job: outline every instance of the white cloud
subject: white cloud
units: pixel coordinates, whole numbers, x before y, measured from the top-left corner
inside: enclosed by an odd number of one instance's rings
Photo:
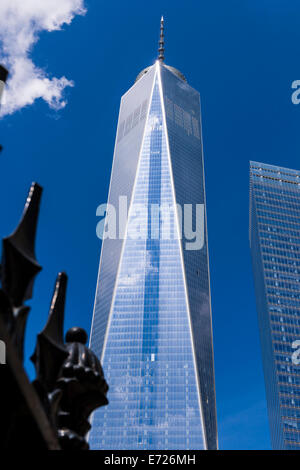
[[[41,98],[45,100],[51,108],[58,109],[63,108],[66,103],[63,97],[64,88],[75,85],[65,77],[57,78],[49,78],[44,70],[35,65],[29,56],[33,46],[37,42],[40,32],[45,30],[50,32],[61,29],[64,24],[69,25],[75,16],[85,14],[84,0],[0,0],[0,62],[7,66],[10,73],[3,99],[0,115],[10,114],[23,107],[32,104],[36,99]]]

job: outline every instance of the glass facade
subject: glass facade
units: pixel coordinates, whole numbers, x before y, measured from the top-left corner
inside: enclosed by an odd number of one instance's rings
[[[297,171],[250,161],[250,241],[261,343],[272,447],[276,449],[300,449],[300,365],[298,365],[298,347],[296,341],[300,340],[300,171]]]
[[[126,195],[130,201],[125,238],[114,240],[107,238],[103,240],[90,343],[92,348],[100,355],[109,389],[109,405],[94,412],[89,441],[91,449],[204,449],[217,447],[215,400],[206,221],[204,217],[204,243],[199,250],[186,250],[185,239],[180,237],[180,226],[176,204],[205,204],[205,198],[200,120],[200,107],[199,94],[162,64],[157,63],[122,97],[108,203],[118,206],[117,197]],[[168,218],[160,212],[153,223],[153,207],[169,207]],[[145,211],[137,218],[138,209],[147,207]]]

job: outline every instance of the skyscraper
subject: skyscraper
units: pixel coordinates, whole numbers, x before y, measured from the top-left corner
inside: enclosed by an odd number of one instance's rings
[[[176,69],[164,63],[164,35],[162,18],[158,61],[139,74],[133,86],[122,97],[121,102],[108,201],[108,214],[117,211],[117,221],[124,216],[119,206],[120,197],[127,198],[129,206],[127,224],[124,237],[107,237],[103,240],[91,333],[91,347],[101,358],[107,381],[110,387],[108,406],[95,412],[89,440],[91,449],[213,449],[217,447],[215,392],[206,217],[205,210],[205,195],[199,93],[189,86],[184,76]],[[202,235],[195,245],[181,235],[183,225],[191,221],[191,211],[184,211],[185,220],[181,223],[179,206],[184,209],[184,204],[190,205],[200,220]],[[136,207],[147,207],[137,225]],[[162,217],[162,205],[171,209],[167,218]],[[158,218],[152,219],[152,209],[158,209]],[[136,227],[145,236],[135,237]]]
[[[8,71],[0,64],[0,104],[1,102],[2,94],[4,89],[5,83],[8,75]]]
[[[300,329],[300,171],[292,170],[250,161],[250,240],[260,335],[272,447],[276,449],[300,449],[300,367],[299,363]]]

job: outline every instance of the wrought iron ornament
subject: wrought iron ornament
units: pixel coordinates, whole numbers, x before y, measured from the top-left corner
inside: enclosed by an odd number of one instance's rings
[[[89,417],[93,410],[108,403],[106,396],[108,389],[100,362],[94,353],[86,346],[87,334],[82,328],[74,327],[67,332],[65,342],[63,337],[64,312],[67,282],[67,275],[63,272],[58,274],[55,286],[47,322],[44,328],[37,336],[35,351],[31,358],[36,370],[36,378],[31,386],[22,367],[25,327],[30,308],[23,303],[32,297],[33,286],[36,275],[42,270],[35,256],[35,240],[42,188],[36,183],[32,183],[21,220],[16,230],[9,236],[3,239],[2,258],[0,273],[1,286],[0,293],[0,331],[11,344],[7,370],[10,386],[15,387],[18,383],[18,395],[21,403],[7,408],[5,415],[5,424],[9,430],[4,438],[9,448],[13,443],[22,445],[26,440],[23,429],[12,429],[13,421],[19,418],[18,414],[24,413],[23,422],[28,423],[27,429],[43,429],[42,441],[49,448],[76,449],[89,449],[85,437],[90,428]],[[56,434],[58,442],[54,443]],[[8,398],[11,393],[7,390]],[[39,397],[40,406],[37,402]]]
[[[8,331],[21,360],[23,360],[23,347],[26,322],[30,308],[23,303],[32,297],[34,278],[42,269],[35,257],[35,242],[36,232],[42,189],[37,183],[32,183],[20,223],[14,232],[9,236],[2,240],[2,255],[0,275],[2,289],[0,291],[0,310],[6,323]]]

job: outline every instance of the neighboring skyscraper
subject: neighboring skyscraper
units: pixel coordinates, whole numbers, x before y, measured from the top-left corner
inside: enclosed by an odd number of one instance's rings
[[[118,210],[120,196],[128,197],[129,209],[125,240],[107,238],[103,241],[91,334],[91,347],[101,358],[109,388],[109,406],[95,412],[89,440],[91,449],[215,449],[217,444],[215,394],[206,214],[202,219],[203,238],[199,246],[186,245],[187,240],[179,238],[180,224],[175,204],[199,204],[205,207],[205,191],[201,134],[199,93],[189,86],[180,72],[164,63],[163,19],[158,62],[139,73],[135,83],[122,98],[117,133],[108,202]],[[150,228],[150,207],[160,207],[166,205],[172,208],[167,226],[171,236],[161,236],[163,219],[161,214],[156,226]],[[139,205],[147,208],[144,219],[140,220],[139,230],[147,235],[136,240],[132,235],[137,226],[135,209]],[[152,230],[159,231],[159,237],[153,235]]]
[[[250,240],[262,352],[272,447],[276,449],[300,449],[300,384],[299,345],[293,342],[300,340],[300,171],[292,170],[250,161]]]

